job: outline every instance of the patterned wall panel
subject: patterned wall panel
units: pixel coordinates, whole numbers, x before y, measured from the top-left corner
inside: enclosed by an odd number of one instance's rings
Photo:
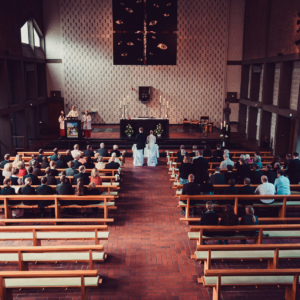
[[[75,104],[80,112],[85,109],[94,109],[99,112],[92,122],[97,123],[119,123],[120,114],[119,109],[120,100],[128,95],[128,112],[131,117],[136,117],[145,114],[147,110],[150,116],[159,117],[159,96],[161,95],[169,101],[170,107],[169,113],[170,123],[181,123],[183,118],[193,118],[198,117],[202,114],[208,114],[214,122],[219,123],[222,119],[222,110],[224,98],[226,67],[225,63],[226,59],[227,1],[223,0],[194,0],[190,1],[178,0],[178,29],[177,66],[113,66],[113,59],[112,0],[60,0],[62,33],[63,37],[63,52],[64,90],[65,102],[69,106]],[[151,101],[147,104],[147,108],[138,101],[138,86],[152,86]]]

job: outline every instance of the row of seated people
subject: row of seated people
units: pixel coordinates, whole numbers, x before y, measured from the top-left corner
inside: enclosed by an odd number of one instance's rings
[[[240,222],[238,216],[234,212],[233,206],[227,203],[220,220],[218,214],[214,210],[214,204],[209,200],[206,204],[206,212],[202,216],[199,225],[206,226],[226,226],[245,225],[249,226],[250,225],[259,225],[259,220],[254,211],[253,207],[249,205],[245,205],[245,215],[241,217]],[[212,232],[204,231],[203,235],[212,237],[217,235],[226,236],[233,236],[237,233],[234,231],[223,231],[218,233],[217,231]],[[252,237],[257,235],[257,231],[243,231],[243,235]],[[228,244],[228,240],[218,240],[218,244]],[[241,240],[241,243],[246,244],[246,240]],[[204,240],[202,244],[207,244]]]
[[[259,164],[252,164],[253,169],[251,170],[249,165],[242,156],[236,164],[236,172],[232,172],[235,163],[227,163],[228,158],[228,153],[223,156],[225,160],[221,164],[226,162],[226,165],[221,166],[229,171],[224,175],[220,174],[220,167],[215,167],[215,174],[211,175],[211,184],[228,184],[228,179],[235,179],[236,183],[243,184],[244,178],[251,178],[253,184],[260,184],[262,175],[268,176],[268,182],[274,183],[277,175],[277,170],[282,170],[282,166],[276,162],[272,168],[272,165],[267,165],[263,172]],[[208,160],[203,157],[203,151],[197,151],[200,156],[193,160],[193,164],[189,155],[184,155],[183,162],[179,167],[179,176],[178,176],[180,184],[188,183],[188,175],[192,173],[195,175],[195,182],[200,184],[206,176],[209,167]],[[298,153],[294,153],[293,158],[290,162],[285,172],[286,176],[288,176],[291,184],[298,184],[300,180],[300,162]]]
[[[277,170],[277,177],[274,184],[268,182],[268,178],[264,174],[261,178],[261,184],[255,188],[250,185],[251,181],[249,178],[245,178],[243,182],[244,186],[240,188],[235,187],[235,179],[229,179],[229,186],[224,189],[218,189],[214,190],[214,187],[208,175],[200,186],[194,181],[195,177],[193,174],[189,174],[188,179],[188,183],[183,184],[182,195],[211,195],[215,194],[222,195],[276,195],[291,195],[290,187],[290,183],[288,178],[284,174],[284,170]],[[242,203],[251,205],[257,202],[259,203],[270,204],[274,202],[274,199],[262,199],[257,201],[253,200],[246,200]],[[203,202],[195,200],[191,201],[191,205],[194,205]],[[222,201],[223,204],[230,203],[228,204],[233,204],[234,200],[229,200],[227,201]],[[180,212],[181,214],[185,214],[185,207]],[[194,210],[192,210],[192,215],[194,214]],[[187,201],[182,201],[185,203]]]

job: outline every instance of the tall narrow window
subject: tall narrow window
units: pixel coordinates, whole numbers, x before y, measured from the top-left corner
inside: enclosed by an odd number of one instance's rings
[[[21,31],[21,42],[27,44],[29,44],[29,35],[28,26],[28,22],[27,22],[22,26]]]
[[[38,34],[35,29],[34,27],[34,44],[36,47],[40,47],[41,45],[40,38]]]

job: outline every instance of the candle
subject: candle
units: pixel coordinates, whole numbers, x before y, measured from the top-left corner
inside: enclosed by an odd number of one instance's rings
[[[224,120],[224,126],[225,128],[226,123]]]
[[[228,131],[228,125],[226,125],[226,131]]]
[[[222,122],[221,124],[221,131],[222,129]]]

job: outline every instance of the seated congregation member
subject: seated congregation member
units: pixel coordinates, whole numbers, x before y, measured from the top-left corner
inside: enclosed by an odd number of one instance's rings
[[[115,162],[117,163],[121,163],[120,162],[119,158],[117,158],[115,153],[112,153],[110,158],[108,162],[109,164],[111,161],[113,156],[115,158]]]
[[[199,158],[200,156],[200,151],[197,150],[194,154],[196,154],[192,157],[191,158],[193,162],[194,160]]]
[[[74,150],[71,151],[71,154],[74,159],[78,156],[79,158],[81,154],[81,151],[79,149],[79,145],[77,144],[74,145]]]
[[[286,157],[286,161],[284,163],[284,169],[288,169],[289,164],[292,159],[292,155],[291,154],[287,154]]]
[[[277,173],[277,171],[282,169],[282,167],[280,163],[278,162],[277,161],[274,165],[273,171],[276,175]]]
[[[56,168],[59,169],[65,169],[67,166],[66,161],[65,163],[64,158],[62,154],[60,152],[58,155],[58,160],[56,162]]]
[[[59,178],[57,178],[57,184],[60,184],[61,183],[60,178],[62,176],[66,176],[66,171],[62,171],[59,175]],[[67,179],[67,183],[70,184],[72,183],[70,181],[68,177]]]
[[[182,195],[199,195],[200,193],[200,188],[197,183],[194,182],[195,178],[196,177],[192,174],[189,174],[188,177],[188,183],[183,184]],[[192,205],[200,201],[190,201],[190,205]],[[184,214],[185,214],[185,207],[182,207],[182,209],[181,213]],[[187,200],[183,200],[184,203],[187,204]],[[192,216],[194,212],[194,208],[192,211]]]
[[[235,187],[235,180],[233,179],[229,179],[229,183],[228,181],[229,186],[224,189],[223,192],[224,195],[238,195],[239,191],[238,188]],[[229,200],[227,201],[233,202],[233,200]]]
[[[35,162],[36,160],[37,162],[38,155],[36,154],[32,154],[31,159],[29,162],[29,166],[32,167],[33,167],[33,166]]]
[[[236,175],[237,177],[237,182],[242,185],[245,178],[250,178],[251,176],[250,166],[247,164],[246,163],[244,159],[240,159],[240,164],[237,169]]]
[[[6,178],[3,180],[3,184],[4,186],[1,190],[1,195],[16,195],[15,189],[11,187],[12,181],[10,178]],[[0,203],[3,204],[3,200],[1,200]],[[11,204],[15,204],[16,203],[15,201]]]
[[[183,144],[182,146],[181,144],[180,149],[176,154],[177,160],[182,154],[181,155],[183,149],[184,150],[185,150],[185,146]]]
[[[196,153],[197,157],[199,154],[199,157],[194,159],[193,162],[192,169],[193,167],[193,172],[192,172],[195,176],[195,182],[199,184],[201,184],[206,176],[207,175],[207,171],[209,168],[208,160],[207,159],[203,157],[203,151],[201,150],[202,151],[197,151]]]
[[[183,163],[184,158],[187,154],[188,155],[185,150],[183,147],[183,150],[182,148],[179,156],[177,156],[177,162]]]
[[[92,151],[92,146],[91,145],[87,145],[87,150],[84,151],[84,156],[87,157],[88,156],[93,157],[94,155],[94,151]]]
[[[247,163],[245,159],[245,155],[243,154],[241,154],[239,160],[235,163],[234,168],[236,168],[236,169],[240,166],[240,162],[242,159],[245,160],[246,165]]]
[[[47,157],[45,156],[42,157],[41,168],[44,169],[45,169],[50,166],[50,164]]]
[[[39,154],[37,158],[38,162],[41,163],[42,163],[44,154],[44,150],[43,149],[39,149],[38,153],[39,151]]]
[[[84,154],[82,151],[80,154],[79,162],[82,164],[86,163],[86,157],[85,159]]]
[[[5,178],[6,177],[2,176],[2,171],[0,168],[0,185],[2,183]]]
[[[233,166],[231,165],[227,165],[227,171],[224,175],[225,179],[225,184],[228,184],[229,180],[232,179],[236,180],[236,175],[237,174],[233,173]]]
[[[196,154],[198,150],[197,151],[197,147],[198,146],[194,145],[192,147],[192,151],[193,152],[189,153],[189,155],[192,159],[193,156],[194,158]]]
[[[259,167],[260,170],[261,168],[262,170],[263,166],[261,162],[261,157],[257,155],[257,156],[254,157],[252,165],[252,168],[254,168],[254,166],[256,163]]]
[[[96,188],[96,186],[94,182],[90,182],[89,184],[88,191],[88,195],[99,195],[101,194],[100,190]]]
[[[32,185],[40,185],[40,181],[39,181],[38,177],[32,174],[33,170],[33,168],[32,167],[28,167],[27,170],[28,175],[27,173],[27,175],[23,176],[23,183],[25,183],[26,178],[30,178],[32,182]]]
[[[215,167],[215,173],[211,175],[210,180],[211,184],[216,185],[225,184],[225,179],[224,175],[220,174],[220,169],[219,167]]]
[[[293,152],[293,160],[290,161],[286,174],[288,175],[290,182],[290,184],[299,184],[300,180],[300,164],[299,155],[296,151],[294,154]]]
[[[51,169],[49,167],[45,169],[45,176],[43,176],[47,178],[47,185],[57,185],[57,181],[55,177],[55,175],[54,177],[51,173]]]
[[[118,149],[118,146],[117,145],[113,145],[113,150],[111,152],[111,156],[112,154],[112,153],[116,153],[116,157],[120,157],[121,153]]]
[[[53,152],[55,153],[51,156],[50,157],[50,161],[57,161],[58,159],[58,149],[56,148],[54,148]]]
[[[94,156],[94,158],[93,163],[97,163],[98,159],[100,158],[100,154],[96,152]]]
[[[4,168],[5,164],[9,163],[10,155],[11,154],[5,154],[4,157],[4,161],[1,162],[0,167],[2,170]]]
[[[215,152],[213,152],[213,156],[207,160],[210,162],[221,162],[220,158],[216,156],[215,157]]]
[[[86,158],[86,162],[82,165],[84,165],[86,169],[93,169],[95,166],[93,162],[92,161],[91,157],[89,156],[87,156]]]
[[[229,158],[229,153],[227,154],[226,152],[223,156],[224,160],[222,161],[220,165],[220,169],[226,169],[227,167],[227,165],[231,165],[234,166],[234,162]]]
[[[268,164],[268,166],[267,164],[263,173],[263,175],[267,176],[268,180],[268,182],[274,184],[276,177],[277,177],[275,172],[272,169],[272,165]]]
[[[192,163],[191,165],[191,161],[189,157],[190,156],[184,156],[183,162],[179,167],[179,174],[178,179],[179,177],[179,183],[182,184],[188,183],[188,178],[189,174],[192,174],[194,170]]]
[[[254,216],[254,208],[248,205],[245,208],[245,212],[246,214],[241,218],[239,226],[240,225],[250,226],[253,225],[258,225],[259,223],[258,218],[255,214]],[[252,237],[257,235],[257,231],[241,231],[240,233],[243,235],[247,236]],[[245,244],[247,243],[246,240],[241,240],[241,244]]]
[[[103,157],[101,155],[98,159],[97,164],[96,162],[95,168],[99,169],[97,170],[101,170],[105,169],[106,165],[103,161]],[[100,176],[105,176],[105,173],[100,173]]]
[[[208,174],[207,173],[204,179],[203,183],[200,184],[200,194],[205,195],[213,195],[214,193],[214,188],[212,184],[210,182],[210,178]]]
[[[54,194],[54,190],[49,186],[47,184],[47,179],[45,176],[41,178],[41,185],[36,188],[36,193],[39,195],[52,195]],[[44,207],[48,206],[49,205],[53,205],[55,201],[51,200],[39,200],[38,202],[38,206],[43,216],[44,214]],[[54,215],[54,209],[50,209],[53,211],[50,213],[50,217]]]
[[[258,156],[260,157],[261,156],[260,151],[255,151],[253,160],[251,161],[254,162],[254,158]]]
[[[73,185],[77,185],[78,180],[79,178],[83,181],[83,185],[88,185],[90,182],[89,176],[86,174],[85,173],[86,170],[84,166],[80,166],[79,169],[79,173],[74,175],[73,178]]]
[[[19,190],[19,194],[24,195],[36,195],[36,193],[35,188],[31,187],[32,183],[32,179],[29,177],[25,179],[25,186],[24,186]],[[33,205],[37,204],[37,201],[33,200],[24,200],[22,201],[24,205]]]
[[[251,180],[249,178],[245,178],[244,181],[244,186],[240,188],[239,189],[239,195],[254,195],[255,189],[254,187],[250,186]],[[239,200],[239,204],[244,205],[252,205],[253,203],[253,201],[251,200]]]
[[[283,175],[285,174],[283,170],[278,170],[277,173],[277,177],[274,184],[277,196],[278,195],[289,195],[291,194],[290,187],[290,182],[288,178]]]
[[[65,163],[68,164],[68,162],[73,160],[73,156],[71,154],[71,150],[67,150],[66,153],[66,154],[63,159],[64,159]]]
[[[75,169],[74,165],[74,161],[69,161],[68,164],[68,168],[66,168],[66,176],[74,176],[74,175],[79,173],[78,170]]]
[[[219,219],[218,215],[214,212],[214,205],[211,200],[206,203],[206,211],[201,217],[201,219],[199,225],[202,226],[217,226],[219,222],[218,219]],[[203,235],[211,237],[215,235],[217,233],[208,231],[203,231]],[[206,243],[204,242],[203,242],[204,244]]]
[[[111,162],[106,164],[105,167],[105,169],[118,169],[120,168],[120,164],[116,162],[115,163],[115,158],[113,155],[111,158]]]
[[[74,194],[74,190],[72,186],[69,181],[69,180],[66,176],[62,175],[61,177],[60,175],[60,181],[61,183],[56,186],[56,191],[58,195],[72,195]],[[68,204],[70,204],[70,202],[64,201]]]
[[[273,160],[271,164],[274,170],[275,168],[275,164],[278,163],[279,163],[280,166],[281,164],[281,160],[280,156],[275,156],[274,155]]]
[[[77,183],[75,188],[74,193],[76,196],[81,196],[88,195],[88,191],[87,187],[84,186],[84,182],[82,178],[77,178]],[[84,201],[77,201],[75,202],[82,205],[87,204],[89,203],[85,201]]]
[[[212,155],[212,153],[210,145],[206,144],[203,152],[203,156],[206,157],[211,157]]]
[[[2,172],[2,176],[6,177],[10,177],[12,174],[12,170],[13,168],[12,163],[9,163],[5,164]]]
[[[275,188],[273,184],[268,182],[268,178],[266,176],[262,176],[261,179],[262,184],[261,184],[256,188],[255,193],[255,194],[260,195],[275,195]],[[270,204],[274,202],[274,199],[260,199],[260,203],[261,202],[265,204]]]
[[[24,162],[19,162],[17,166],[18,170],[19,168],[19,173],[18,175],[23,177],[23,176],[27,175],[27,169],[26,171]]]
[[[255,164],[253,167],[253,171],[251,173],[251,180],[252,184],[260,184],[261,182],[261,178],[263,175],[263,170],[262,172],[259,168],[259,165]]]
[[[221,161],[223,160],[223,151],[221,149],[221,144],[217,144],[216,147],[217,150],[213,152],[213,156],[218,157],[220,162]]]
[[[245,158],[246,163],[251,163],[252,161],[249,154],[247,154],[246,153]]]
[[[91,182],[92,182],[96,185],[102,185],[102,180],[99,174],[99,172],[97,168],[93,168],[91,172],[90,181]]]
[[[22,156],[20,154],[16,154],[15,158],[12,164],[13,164],[13,168],[17,168],[19,162],[22,162]]]
[[[226,204],[225,211],[224,209],[224,214],[222,217],[219,225],[222,226],[234,226],[239,224],[239,220],[237,215],[234,212],[233,206],[230,204]],[[231,236],[235,235],[235,231],[222,231],[221,230],[220,235],[225,236]],[[221,244],[223,241],[223,244],[228,244],[228,240],[222,240],[224,241],[218,240],[218,244]]]
[[[36,176],[41,176],[41,171],[40,166],[38,161],[37,160],[32,163],[33,170],[32,174]]]
[[[102,143],[101,142],[100,147],[97,151],[100,155],[100,156],[104,157],[108,157],[109,156],[108,153],[107,149],[105,149],[105,145],[106,144]]]
[[[58,176],[58,172],[59,173],[56,169],[56,161],[51,161],[50,163],[50,167],[51,175],[54,176]]]
[[[18,176],[19,170],[18,168],[13,168],[12,170],[12,174],[9,178],[11,179],[11,184],[14,185],[22,185],[22,179]]]
[[[80,157],[78,154],[73,161],[74,163],[74,168],[77,169],[82,165],[79,161]]]

